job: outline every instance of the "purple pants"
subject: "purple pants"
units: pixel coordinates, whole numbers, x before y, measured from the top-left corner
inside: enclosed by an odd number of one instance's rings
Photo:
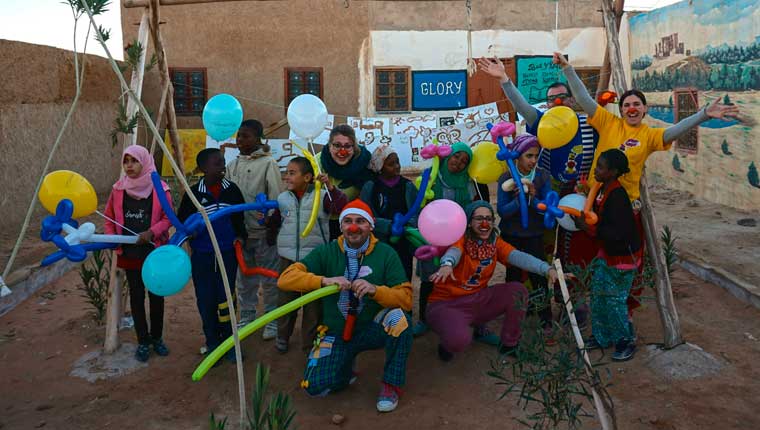
[[[503,314],[504,320],[500,335],[500,339],[503,345],[509,347],[517,345],[520,338],[521,323],[526,315],[528,291],[519,281],[502,284],[496,284],[472,294],[454,299],[430,302],[427,308],[426,321],[430,328],[439,335],[442,346],[448,351],[454,353],[461,352],[473,341],[473,326],[483,325]]]

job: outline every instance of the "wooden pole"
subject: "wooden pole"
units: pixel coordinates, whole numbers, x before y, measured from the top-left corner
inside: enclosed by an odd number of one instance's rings
[[[109,354],[114,353],[119,347],[118,329],[121,318],[123,314],[122,299],[122,288],[124,277],[124,272],[116,267],[117,254],[111,251],[111,262],[109,276],[109,297],[106,314],[106,331],[104,343],[104,353]],[[148,40],[149,25],[148,18],[148,12],[146,8],[142,15],[138,32],[138,41],[142,47],[143,51],[136,68],[133,72],[131,77],[130,88],[137,97],[141,96]],[[127,102],[127,114],[129,119],[138,111],[138,107],[131,97]],[[124,148],[136,144],[138,135],[137,130],[128,135],[124,143]]]
[[[161,101],[160,101],[158,114],[155,122],[159,128],[162,122],[165,111],[165,105],[169,89],[168,85],[169,81],[163,85],[162,94]],[[155,135],[152,139],[151,144],[149,150],[151,155],[153,155],[155,151],[155,147],[157,142]]]
[[[595,96],[597,97],[609,88],[611,70],[608,50],[606,49],[602,67],[600,71],[598,83]],[[615,16],[615,20],[618,27],[619,28],[621,22],[625,0],[615,0],[614,8]]]
[[[215,3],[239,1],[288,1],[286,0],[160,0],[160,5],[163,6],[186,5],[209,3]],[[125,8],[148,7],[152,0],[124,0],[123,4]]]
[[[660,245],[658,231],[652,204],[649,196],[645,169],[641,175],[640,187],[641,213],[648,255],[651,257],[656,271],[656,293],[658,310],[664,333],[664,348],[669,349],[683,343],[679,319],[672,293],[672,288],[663,252]],[[608,43],[608,49],[613,78],[613,84],[617,94],[622,94],[627,90],[618,38],[618,29],[613,10],[612,0],[601,0]]]
[[[150,31],[157,59],[162,87],[167,88],[166,100],[162,107],[165,107],[167,118],[167,126],[172,144],[173,155],[183,175],[186,174],[181,140],[177,129],[176,116],[173,95],[173,86],[171,82],[166,55],[159,26],[160,19],[159,0],[150,0],[150,13],[151,17],[150,24]]]

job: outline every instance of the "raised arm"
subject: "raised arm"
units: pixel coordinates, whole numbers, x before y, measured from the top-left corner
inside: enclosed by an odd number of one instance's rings
[[[663,140],[666,144],[672,142],[692,128],[712,118],[717,118],[723,120],[727,120],[730,118],[735,118],[739,113],[738,107],[733,105],[727,105],[719,103],[720,98],[717,98],[710,104],[696,113],[667,128],[663,135]]]
[[[502,89],[505,95],[514,107],[517,112],[526,119],[527,123],[531,126],[535,123],[538,117],[538,110],[528,102],[514,85],[506,74],[504,64],[497,58],[490,59],[480,58],[478,61],[478,67],[487,74],[495,78],[499,79]]]
[[[553,63],[559,65],[562,69],[576,103],[591,117],[593,117],[598,106],[596,102],[590,94],[581,80],[576,73],[574,69],[563,55],[558,52],[554,52]]]

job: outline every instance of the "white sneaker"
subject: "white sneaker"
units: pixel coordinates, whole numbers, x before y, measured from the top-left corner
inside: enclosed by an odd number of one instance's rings
[[[263,335],[262,336],[263,340],[271,340],[276,338],[277,334],[277,322],[276,321],[272,322],[271,322],[266,325],[263,331]]]

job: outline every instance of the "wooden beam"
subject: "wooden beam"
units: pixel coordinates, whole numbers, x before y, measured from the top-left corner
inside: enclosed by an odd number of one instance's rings
[[[138,37],[137,41],[142,48],[142,52],[135,69],[132,70],[131,77],[130,87],[134,92],[138,98],[141,98],[145,68],[145,62],[148,50],[149,20],[150,19],[146,8],[142,15],[138,32]],[[127,102],[127,118],[132,118],[138,110],[136,105],[130,97]],[[137,144],[138,133],[136,129],[134,132],[128,135],[129,143],[125,142],[125,146],[129,146]]]
[[[159,0],[150,0],[151,4],[150,11],[150,31],[156,53],[162,87],[167,89],[165,102],[161,107],[165,107],[167,116],[167,127],[172,145],[173,155],[183,175],[186,174],[181,140],[177,128],[175,106],[174,108],[173,89],[169,73],[168,64],[162,38],[160,31],[160,24]]]
[[[669,349],[683,343],[679,319],[672,293],[672,288],[663,252],[660,244],[658,231],[652,204],[649,195],[645,169],[640,180],[640,200],[642,204],[641,213],[648,256],[652,259],[656,273],[656,294],[658,309],[664,333],[664,348]],[[618,37],[619,30],[615,18],[612,0],[602,0],[604,20],[608,43],[608,49],[615,90],[620,94],[624,93],[627,89]]]
[[[188,5],[193,4],[213,3],[217,3],[239,1],[275,1],[279,2],[287,0],[160,0],[160,6]],[[148,7],[152,0],[124,0],[122,5],[126,8]]]
[[[169,90],[169,82],[167,81],[163,86],[162,91],[162,95],[157,116],[155,122],[158,127],[160,127],[163,121],[163,117],[165,112],[165,106],[167,97]],[[149,150],[151,155],[154,155],[156,143],[157,143],[157,137],[153,136]],[[185,166],[179,166],[183,168]]]
[[[601,93],[608,90],[610,81],[611,71],[609,56],[609,50],[605,50],[605,54],[602,67],[600,71],[598,83],[595,96],[598,98]],[[624,3],[625,0],[615,0],[614,9],[616,23],[619,29],[623,13]]]

